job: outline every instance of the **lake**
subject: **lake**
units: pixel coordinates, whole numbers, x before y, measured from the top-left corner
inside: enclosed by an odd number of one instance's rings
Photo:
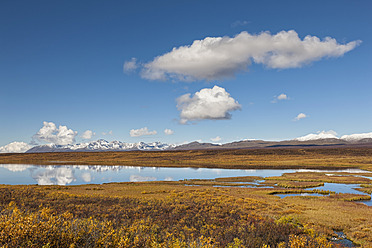
[[[329,170],[321,170],[285,169],[278,170],[270,169],[244,170],[230,169],[189,168],[147,167],[117,166],[89,165],[50,165],[46,166],[22,164],[0,164],[0,184],[17,185],[28,185],[32,184],[47,185],[69,185],[98,184],[114,182],[130,182],[153,181],[177,181],[187,179],[213,179],[219,177],[256,176],[264,177],[279,176],[284,173],[305,172],[330,172],[367,173],[359,169],[339,170],[335,171]],[[335,191],[337,193],[343,193],[366,194],[354,189],[360,185],[354,184],[345,184],[325,183],[325,185],[316,189]],[[372,201],[367,201],[366,205],[372,205]],[[285,197],[290,194],[278,196]]]

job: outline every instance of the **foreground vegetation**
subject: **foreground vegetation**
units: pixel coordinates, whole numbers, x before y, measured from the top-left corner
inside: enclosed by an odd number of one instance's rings
[[[299,223],[292,217],[283,217],[275,219],[255,213],[256,209],[266,207],[265,203],[249,198],[243,198],[231,196],[220,190],[211,188],[191,189],[180,187],[176,190],[166,191],[142,191],[141,195],[153,195],[150,197],[104,196],[107,192],[84,194],[77,193],[85,187],[1,186],[0,245],[4,247],[315,247],[336,247],[326,237]],[[88,192],[111,190],[119,185],[106,185],[105,187],[95,186]],[[134,187],[147,188],[147,184],[138,183]],[[160,193],[165,195],[159,197],[153,196]],[[152,184],[151,189],[158,188]],[[130,185],[123,184],[124,188]],[[171,185],[161,185],[166,187]]]
[[[294,148],[290,149],[251,149],[219,150],[202,150],[180,151],[157,151],[107,152],[81,152],[73,153],[69,152],[63,153],[19,154],[0,154],[0,163],[5,164],[13,163],[24,164],[65,164],[106,165],[147,166],[186,167],[225,168],[235,169],[262,168],[278,168],[282,169],[289,168],[329,169],[340,168],[359,168],[372,171],[372,148],[315,148],[299,149]]]
[[[217,178],[213,180],[188,180],[172,182],[113,183],[100,185],[56,186],[19,185],[15,186],[0,185],[0,247],[226,247],[337,247],[342,246],[331,242],[330,238],[336,236],[334,231],[343,231],[354,243],[363,247],[372,247],[372,208],[354,201],[371,199],[368,195],[337,194],[315,190],[312,191],[331,195],[323,197],[288,197],[281,199],[274,194],[283,193],[303,193],[310,185],[317,186],[333,177],[324,173],[293,173],[271,178],[265,181],[258,177]],[[372,185],[371,180],[354,176],[338,175],[338,180],[344,181],[346,176],[348,183],[362,183],[362,189],[369,189]],[[264,187],[248,188],[234,186],[248,185],[257,181]],[[265,185],[270,185],[275,188],[266,188]]]
[[[354,201],[371,199],[369,195],[349,194],[335,194],[334,192],[311,189],[328,183],[360,184],[358,191],[371,194],[372,183],[370,179],[361,177],[360,174],[299,172],[283,174],[279,177],[247,177],[219,178],[208,180],[186,180],[174,182],[111,183],[110,184],[70,186],[0,185],[0,247],[196,247],[280,247],[292,248],[307,247],[342,247],[329,239],[336,236],[335,231],[341,231],[357,245],[364,247],[372,247],[372,208]],[[195,151],[151,152],[64,153],[27,154],[0,154],[0,163],[45,164],[86,164],[150,166],[237,168],[316,168],[320,169],[351,168],[358,168],[372,171],[372,149],[367,148],[351,149],[326,149],[282,149]],[[325,196],[292,196],[281,199],[275,194],[310,192],[325,194]]]

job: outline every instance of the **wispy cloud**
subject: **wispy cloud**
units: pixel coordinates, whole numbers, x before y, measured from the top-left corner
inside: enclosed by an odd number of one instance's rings
[[[218,142],[222,140],[223,139],[219,136],[217,136],[214,138],[209,139],[214,142]]]
[[[196,121],[209,119],[212,120],[231,119],[231,115],[230,112],[236,110],[241,109],[241,105],[233,98],[230,95],[224,88],[215,85],[212,89],[208,88],[203,89],[191,96],[191,94],[187,94],[183,95],[177,99],[177,107],[180,111],[180,123],[185,124],[189,121]]]
[[[147,127],[143,127],[145,128],[135,129],[130,130],[130,136],[133,137],[138,137],[142,136],[153,135],[157,134],[157,131],[153,130],[154,131],[149,131]]]
[[[125,73],[129,73],[135,71],[138,67],[137,60],[136,58],[132,58],[131,60],[124,62],[123,69],[123,70]]]
[[[113,131],[111,130],[107,132],[102,132],[102,135],[106,135],[104,136],[108,135],[112,135],[113,133]]]
[[[164,132],[166,135],[170,135],[174,134],[174,131],[170,129],[165,129]]]
[[[333,38],[327,37],[322,40],[315,36],[309,35],[302,39],[298,35],[293,29],[289,31],[282,31],[274,35],[267,32],[263,32],[259,34],[250,34],[247,32],[242,32],[234,37],[208,37],[202,40],[196,40],[190,45],[173,48],[170,52],[166,53],[155,58],[151,61],[142,65],[141,76],[146,79],[153,80],[159,80],[174,79],[186,81],[203,80],[219,80],[232,77],[238,72],[245,71],[252,62],[263,65],[269,68],[277,69],[296,68],[301,67],[312,62],[331,57],[339,57],[352,50],[362,42],[360,41],[354,41],[344,44],[340,44]],[[130,69],[135,61],[127,65]]]
[[[238,20],[234,22],[231,24],[232,29],[233,28],[235,28],[241,26],[245,26],[251,23],[250,21],[245,21],[247,20],[241,21],[242,20]]]

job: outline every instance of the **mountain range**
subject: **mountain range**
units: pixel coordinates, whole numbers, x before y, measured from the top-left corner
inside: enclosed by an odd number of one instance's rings
[[[158,142],[146,143],[142,142],[136,143],[129,143],[117,141],[113,141],[109,142],[102,139],[95,141],[70,145],[63,145],[49,144],[36,146],[25,152],[28,153],[59,152],[84,152],[107,151],[150,151],[173,150],[186,150],[209,149],[240,149],[279,148],[288,148],[292,147],[295,148],[318,147],[372,147],[372,138],[367,137],[367,138],[362,137],[359,139],[345,139],[335,138],[331,138],[299,139],[299,138],[291,140],[279,141],[249,140],[245,140],[222,144],[193,142],[181,145],[169,144],[165,144]]]

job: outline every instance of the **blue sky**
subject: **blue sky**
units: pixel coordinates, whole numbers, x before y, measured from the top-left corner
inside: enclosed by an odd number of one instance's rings
[[[62,125],[73,131],[76,142],[81,142],[83,131],[90,130],[95,133],[92,140],[100,138],[130,142],[155,141],[174,143],[197,140],[208,142],[219,135],[221,143],[250,138],[254,139],[277,140],[290,139],[323,130],[334,130],[339,135],[372,132],[372,32],[370,27],[372,8],[372,1],[274,1],[57,1],[5,1],[0,2],[0,103],[2,107],[0,118],[0,147],[14,141],[31,142],[32,138],[41,144],[48,139],[34,139],[45,122],[54,122],[57,128]],[[307,35],[318,37],[322,42],[326,36],[335,39],[338,45],[345,45],[357,41],[362,41],[341,56],[324,55],[319,58],[287,67],[278,68],[267,63],[255,63],[249,55],[244,70],[239,67],[227,72],[228,76],[202,76],[182,81],[180,75],[166,69],[173,65],[172,61],[160,70],[166,75],[165,80],[153,80],[143,76],[143,71],[154,59],[182,46],[191,46],[195,40],[203,40],[207,37],[228,37],[232,39],[244,31],[255,37],[268,30],[271,36],[294,29],[302,42]],[[217,85],[235,101],[214,117],[195,114],[182,119],[182,108],[177,108],[177,98],[190,93],[185,109],[193,107],[187,104],[195,100],[194,94],[204,89],[211,89]],[[151,135],[131,136],[129,131],[146,127]],[[123,70],[123,64],[136,58],[133,70]],[[188,72],[181,76],[196,76],[193,71],[183,67]],[[304,113],[307,117],[294,121],[299,113]],[[281,94],[285,94],[288,99],[274,100]],[[169,136],[164,133],[165,128],[175,132]],[[150,64],[153,70],[158,70],[157,64]],[[207,68],[214,67],[206,62],[202,64]]]

